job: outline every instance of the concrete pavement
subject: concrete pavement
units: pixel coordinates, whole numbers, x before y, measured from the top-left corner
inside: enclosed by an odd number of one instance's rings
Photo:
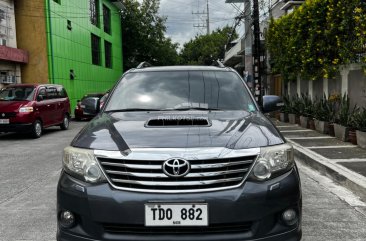
[[[284,123],[277,120],[272,119],[272,121],[277,127],[285,138],[294,146],[296,160],[309,166],[332,179],[334,181],[351,190],[364,201],[366,201],[366,149],[359,148],[359,147],[348,142],[343,142],[335,138],[328,135],[321,134],[313,130],[303,128],[299,126],[288,123]]]

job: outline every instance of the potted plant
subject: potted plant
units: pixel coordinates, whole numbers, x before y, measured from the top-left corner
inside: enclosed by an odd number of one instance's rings
[[[297,96],[293,96],[289,102],[289,107],[288,112],[289,110],[288,118],[289,116],[289,122],[292,124],[297,124],[297,117],[299,113],[299,109],[300,101],[299,97],[296,95]]]
[[[357,141],[356,132],[358,127],[357,120],[358,117],[357,117],[359,113],[359,109],[357,108],[356,108],[353,113],[350,113],[348,127],[349,125],[348,137],[348,141],[352,143],[353,145],[357,145]]]
[[[348,141],[349,130],[349,126],[352,114],[353,115],[354,115],[355,111],[356,113],[358,108],[356,104],[351,111],[350,106],[350,100],[347,94],[344,94],[341,101],[338,116],[334,125],[334,128],[335,136],[339,139],[343,141]]]
[[[364,107],[363,109],[358,111],[355,116],[355,120],[357,127],[356,133],[357,145],[362,148],[366,149],[366,110]]]
[[[319,99],[321,100],[316,100],[314,103],[314,113],[315,121],[314,119],[315,128],[317,131],[323,134],[328,134],[329,132],[329,123],[331,120],[332,113],[331,106],[328,101],[325,94],[324,93],[323,98]]]
[[[329,122],[329,135],[334,136],[335,136],[334,125],[340,107],[341,97],[339,93],[334,92],[329,96],[328,100],[328,104],[331,112],[330,112],[331,114]]]
[[[300,125],[304,128],[308,128],[309,126],[308,120],[311,118],[312,118],[313,112],[313,106],[312,102],[310,98],[307,94],[303,94],[301,95],[300,104]]]

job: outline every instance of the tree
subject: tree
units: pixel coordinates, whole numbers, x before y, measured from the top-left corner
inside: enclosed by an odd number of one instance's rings
[[[189,42],[184,44],[183,48],[180,55],[182,64],[201,65],[211,65],[213,60],[224,59],[225,51],[224,47],[227,42],[229,36],[232,32],[232,29],[227,26],[221,29],[217,29],[208,35],[203,35],[197,36],[189,41]],[[234,33],[234,39],[238,37],[237,33]]]
[[[125,9],[123,10],[121,19],[122,23],[123,52],[124,64],[124,70],[136,67],[141,62],[146,61],[154,65],[173,65],[178,63],[178,54],[177,52],[178,44],[172,42],[170,38],[165,37],[166,28],[165,24],[166,18],[158,15],[160,0],[144,0],[141,4],[135,0],[125,0],[124,3]]]

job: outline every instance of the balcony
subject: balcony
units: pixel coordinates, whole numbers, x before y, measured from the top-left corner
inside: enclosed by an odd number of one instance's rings
[[[288,11],[292,9],[297,6],[299,6],[304,3],[304,0],[284,0],[285,4],[282,6],[281,10]]]
[[[239,39],[237,43],[230,49],[225,53],[225,56],[224,63],[226,66],[230,66],[232,67],[236,65],[241,62],[243,58],[244,42],[242,39]]]
[[[0,46],[0,60],[3,61],[7,61],[19,63],[28,63],[28,52],[24,50],[5,46]]]

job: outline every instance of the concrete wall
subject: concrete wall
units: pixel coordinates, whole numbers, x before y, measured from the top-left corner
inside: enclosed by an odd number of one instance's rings
[[[313,86],[313,92],[312,94],[313,100],[317,98],[318,99],[320,99],[323,95],[324,91],[323,86],[323,81],[319,80],[314,80],[313,82],[312,80]]]
[[[342,92],[342,88],[341,77],[339,73],[335,78],[331,79],[328,80],[328,94],[331,95],[336,93],[340,94]]]
[[[362,69],[358,69],[360,70],[351,70],[348,75],[348,94],[350,98],[351,104],[352,107],[355,103],[359,106],[366,107],[366,77]]]
[[[22,83],[48,83],[49,76],[48,75],[47,41],[46,30],[45,1],[46,0],[33,0],[31,1],[15,1],[15,10],[17,34],[18,47],[29,52],[29,61],[27,65],[23,65],[21,70],[22,74]],[[35,11],[30,11],[31,9]]]

